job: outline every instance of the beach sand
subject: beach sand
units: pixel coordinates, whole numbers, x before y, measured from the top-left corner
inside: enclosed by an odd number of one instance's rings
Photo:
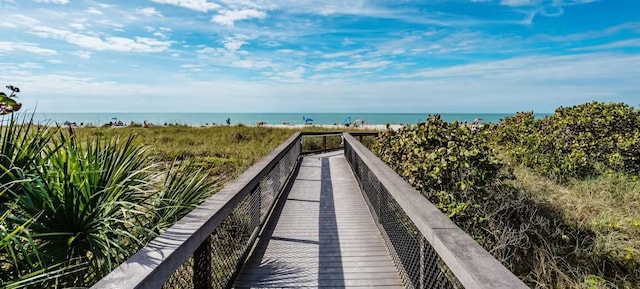
[[[289,125],[281,124],[263,124],[265,125],[259,125],[263,127],[282,128],[298,129],[318,127],[317,128],[331,129],[342,130],[347,129],[351,130],[376,131],[383,131],[387,129],[387,124],[370,124],[360,125],[356,127],[352,126],[347,127],[343,125],[335,125],[317,124],[313,125],[293,124],[287,124]],[[399,124],[393,124],[389,126],[393,130],[397,130],[403,126]]]

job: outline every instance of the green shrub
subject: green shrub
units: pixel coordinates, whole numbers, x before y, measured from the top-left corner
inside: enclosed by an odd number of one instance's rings
[[[626,265],[623,259],[597,254],[596,233],[573,222],[565,220],[552,205],[536,198],[526,191],[511,186],[512,173],[498,158],[489,145],[493,141],[504,141],[508,140],[519,145],[536,143],[534,128],[537,122],[531,113],[522,113],[506,120],[511,126],[492,129],[488,126],[472,128],[455,123],[445,123],[437,116],[430,116],[426,122],[396,131],[386,131],[378,137],[374,149],[378,156],[447,215],[462,229],[517,275],[530,285],[545,288],[557,288],[578,287],[583,281],[580,276],[597,275],[611,284],[636,284],[636,279],[622,280],[619,275],[634,272],[634,266]],[[499,138],[488,139],[497,131],[501,134]],[[526,134],[534,134],[533,139],[521,136]],[[528,157],[524,151],[520,157]]]
[[[482,127],[473,128],[456,123],[447,123],[441,120],[439,114],[428,118],[426,122],[404,128],[398,131],[388,130],[380,135],[377,142],[374,146],[374,150],[383,161],[388,164],[413,186],[422,192],[448,215],[453,218],[472,217],[465,212],[472,207],[477,207],[486,196],[487,190],[494,181],[508,176],[500,173],[503,167],[487,144],[488,131]]]
[[[572,177],[583,179],[609,171],[616,171],[636,175],[640,172],[640,112],[632,107],[623,103],[606,103],[592,102],[570,107],[557,109],[554,114],[541,120],[533,120],[533,113],[522,113],[505,119],[496,126],[495,133],[497,143],[503,146],[508,154],[516,160],[544,175],[555,177],[562,180]]]

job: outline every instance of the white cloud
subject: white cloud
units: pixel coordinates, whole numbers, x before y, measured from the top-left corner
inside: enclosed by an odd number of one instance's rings
[[[297,79],[301,78],[304,73],[305,73],[305,69],[302,67],[298,67],[294,69],[282,72],[279,75],[282,77],[291,79],[292,78]]]
[[[17,25],[9,22],[2,21],[1,23],[0,21],[0,27],[15,28],[17,27]]]
[[[40,69],[44,68],[40,64],[31,62],[24,62],[26,63],[22,63],[15,65],[18,67],[24,69]]]
[[[41,3],[45,3],[62,4],[68,4],[69,2],[69,0],[33,0],[34,2]]]
[[[51,49],[43,48],[39,47],[38,44],[30,43],[19,43],[0,41],[0,54],[4,53],[15,52],[25,51],[31,53],[41,55],[56,55],[57,51]]]
[[[162,4],[167,4],[181,7],[197,11],[203,12],[207,12],[213,10],[219,9],[220,5],[215,3],[209,2],[206,0],[151,0],[154,2]]]
[[[231,64],[232,66],[240,68],[253,69],[259,69],[263,68],[272,67],[273,63],[267,60],[251,59],[238,59],[240,60],[233,61]]]
[[[152,35],[158,38],[161,38],[166,39],[170,37],[166,34],[158,31],[154,32],[153,31]]]
[[[337,67],[342,67],[347,65],[349,63],[345,62],[322,62],[317,65],[316,64],[315,70],[318,71],[329,69]]]
[[[603,53],[584,54],[559,56],[548,56],[544,55],[523,57],[519,57],[503,60],[483,62],[440,68],[432,68],[413,73],[402,75],[400,77],[428,79],[446,79],[458,81],[473,79],[481,81],[498,80],[507,83],[527,83],[531,84],[542,83],[549,85],[556,83],[570,83],[575,81],[596,84],[602,84],[602,79],[616,79],[621,81],[635,75],[640,74],[640,66],[634,64],[640,63],[640,55],[607,54]]]
[[[234,22],[237,21],[249,19],[253,18],[262,19],[266,18],[266,13],[253,9],[246,9],[244,10],[224,10],[220,11],[220,14],[213,16],[211,20],[213,22],[229,26],[234,26]]]
[[[24,99],[25,107],[33,108],[37,100],[39,111],[98,111],[111,112],[162,111],[175,112],[174,103],[170,99],[176,95],[189,95],[190,111],[210,112],[215,111],[235,112],[310,111],[433,112],[511,112],[529,110],[540,112],[551,112],[560,105],[573,105],[593,100],[637,103],[637,95],[630,94],[640,92],[640,84],[636,77],[640,75],[639,56],[616,54],[586,54],[570,56],[542,56],[524,57],[457,66],[452,68],[433,68],[401,79],[371,80],[352,78],[347,74],[333,74],[324,78],[316,77],[294,82],[278,79],[280,74],[302,72],[298,67],[277,70],[262,81],[253,79],[230,79],[227,74],[196,81],[180,73],[153,74],[154,78],[170,79],[172,81],[145,83],[118,83],[102,80],[90,73],[69,75],[39,72],[31,74],[18,71],[0,75],[0,83],[29,84],[30,97]],[[136,96],[122,95],[121,91],[136,91]],[[129,105],[125,108],[118,104],[124,101]]]
[[[35,26],[30,32],[35,35],[45,38],[61,39],[75,45],[85,48],[102,51],[107,50],[126,52],[159,52],[167,50],[171,45],[172,41],[162,41],[154,39],[142,37],[137,37],[133,39],[129,38],[108,36],[103,38],[96,36],[77,33],[66,30],[62,30],[41,26]]]
[[[351,45],[356,43],[352,41],[348,38],[344,38],[342,42],[342,46],[346,46]]]
[[[157,16],[162,17],[162,14],[154,8],[153,7],[150,7],[146,8],[137,9],[136,12],[136,13],[147,16]]]
[[[358,69],[377,68],[381,67],[385,67],[392,63],[393,62],[385,60],[381,60],[379,61],[364,61],[344,66],[345,68]]]
[[[315,52],[318,54],[323,58],[332,58],[351,57],[355,57],[368,51],[367,49],[355,49],[357,50],[352,50],[329,53],[321,52]]]
[[[235,51],[239,49],[245,42],[241,40],[235,39],[229,39],[224,42],[224,47],[229,50],[231,51]]]
[[[263,9],[268,6],[270,6],[270,4],[266,1],[244,0],[218,0],[223,3],[224,3],[225,6],[230,7],[234,9],[241,8],[246,8]]]
[[[58,59],[50,59],[46,61],[53,64],[60,64],[64,63],[64,62]]]
[[[85,25],[81,23],[72,23],[68,25],[70,26],[68,27],[74,28],[78,30],[83,30],[85,29]]]
[[[223,42],[224,47],[228,50],[234,52],[240,49],[242,45],[246,44],[246,41],[252,39],[253,37],[243,34],[236,34],[236,35],[228,37],[225,38]]]
[[[532,6],[536,5],[539,1],[531,0],[501,0],[500,3],[501,5],[510,6]]]
[[[91,7],[85,11],[86,13],[98,15],[103,15],[103,12],[102,12],[94,7]]]
[[[619,48],[630,47],[640,47],[640,38],[638,38],[634,39],[622,40],[604,44],[599,45],[587,46],[573,49],[571,49],[575,51],[592,50],[602,50]]]
[[[72,53],[72,54],[82,59],[90,59],[92,54],[93,54],[92,52],[84,51],[76,51]]]
[[[40,22],[38,19],[20,14],[14,14],[5,17],[0,22],[2,26],[14,28],[20,26],[27,26],[27,27],[36,25]]]

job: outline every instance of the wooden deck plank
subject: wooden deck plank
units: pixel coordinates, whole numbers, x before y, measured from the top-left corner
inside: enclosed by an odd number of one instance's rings
[[[285,194],[286,202],[278,205],[270,222],[266,227],[249,259],[237,277],[234,284],[234,288],[294,288],[311,287],[356,288],[360,287],[403,288],[402,282],[372,218],[353,175],[342,153],[333,153],[306,157],[302,160],[301,167],[289,192]]]

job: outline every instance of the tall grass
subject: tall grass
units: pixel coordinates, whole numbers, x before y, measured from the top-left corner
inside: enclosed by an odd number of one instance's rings
[[[554,286],[558,287],[593,288],[635,288],[640,285],[640,181],[633,177],[619,173],[609,173],[583,180],[572,179],[566,182],[559,183],[549,178],[540,175],[521,165],[514,165],[513,170],[516,178],[511,182],[517,187],[527,191],[540,202],[552,207],[565,222],[571,223],[583,230],[587,230],[593,233],[592,237],[567,245],[581,257],[580,262],[569,260],[559,260],[568,263],[563,271],[570,275],[569,286]],[[559,262],[552,259],[540,264],[552,264]]]
[[[84,136],[99,136],[108,137],[118,135],[124,137],[135,134],[138,143],[150,146],[149,156],[157,163],[161,163],[167,166],[175,159],[180,160],[190,160],[212,176],[225,181],[232,179],[263,157],[289,137],[295,131],[286,129],[263,128],[240,126],[201,127],[170,126],[166,127],[134,128],[85,128],[77,129],[76,134]]]

